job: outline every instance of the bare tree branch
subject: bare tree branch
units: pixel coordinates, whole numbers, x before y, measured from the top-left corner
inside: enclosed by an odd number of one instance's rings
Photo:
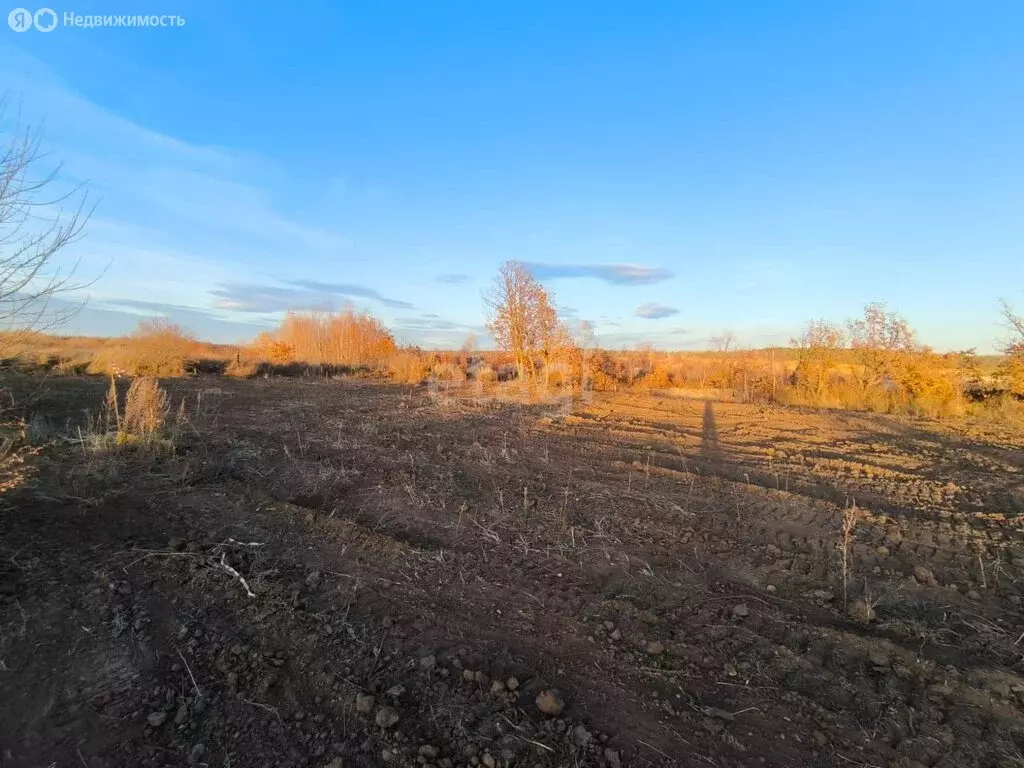
[[[1011,304],[1005,299],[1001,299],[1001,312],[1005,325],[1019,337],[1015,343],[1011,342],[1010,346],[1024,343],[1024,316],[1016,314]]]
[[[50,329],[65,321],[81,307],[75,306],[59,310],[52,305],[54,297],[80,290],[91,283],[75,280],[78,262],[63,265],[57,262],[60,252],[81,238],[92,211],[84,185],[78,185],[65,192],[58,192],[61,168],[59,164],[47,171],[44,167],[47,157],[41,150],[42,135],[39,128],[22,124],[18,113],[11,120],[13,128],[0,142],[0,329],[16,332],[7,334],[6,344],[17,343],[21,335]],[[9,97],[0,97],[0,137],[12,111]]]

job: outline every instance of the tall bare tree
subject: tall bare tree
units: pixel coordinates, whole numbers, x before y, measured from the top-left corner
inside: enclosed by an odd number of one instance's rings
[[[484,297],[489,313],[487,328],[499,346],[513,353],[520,378],[532,377],[535,372],[535,357],[549,343],[558,327],[558,318],[549,294],[523,263],[514,260],[503,263],[492,287]]]
[[[1024,398],[1024,316],[1018,315],[1008,301],[1004,299],[1001,303],[1002,307],[1002,315],[1005,325],[1014,335],[1012,339],[1008,341],[1004,349],[1006,357],[996,372],[997,376],[1012,394]]]
[[[905,319],[896,313],[888,311],[884,303],[876,302],[866,305],[863,318],[849,322],[850,345],[860,367],[854,372],[863,391],[898,378],[898,365],[907,354],[918,350],[913,331]]]
[[[59,192],[61,165],[46,169],[47,158],[41,149],[41,132],[36,128],[25,126],[12,114],[10,98],[0,96],[0,329],[31,331],[48,329],[65,319],[69,312],[53,307],[52,300],[56,295],[81,289],[86,284],[74,280],[77,264],[63,265],[57,262],[60,252],[81,237],[89,216],[87,197],[81,186]]]
[[[729,329],[725,329],[719,334],[713,335],[710,340],[710,344],[713,351],[724,353],[728,353],[734,348],[736,341],[735,333]]]

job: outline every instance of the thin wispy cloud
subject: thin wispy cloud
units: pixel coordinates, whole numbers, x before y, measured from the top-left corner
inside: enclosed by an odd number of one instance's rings
[[[98,298],[91,301],[89,305],[95,308],[117,311],[126,311],[146,316],[169,316],[175,313],[185,312],[196,315],[219,319],[223,319],[223,313],[192,306],[169,303],[120,298]]]
[[[360,298],[372,300],[390,308],[403,309],[414,309],[415,307],[412,303],[391,298],[381,295],[378,291],[363,285],[343,283],[329,283],[311,280],[289,280],[289,284],[317,293],[348,298]]]
[[[273,313],[286,311],[321,310],[331,310],[336,309],[353,299],[369,300],[387,307],[407,310],[415,308],[413,304],[384,296],[370,287],[357,284],[331,283],[309,280],[293,280],[277,285],[236,282],[223,282],[210,291],[215,306],[225,310],[250,313]]]
[[[640,265],[620,264],[577,264],[573,265],[526,262],[526,266],[539,280],[590,278],[597,279],[613,285],[650,285],[673,278],[674,273],[667,269]]]
[[[133,303],[98,300],[83,304],[54,297],[49,304],[55,312],[67,313],[76,325],[78,332],[88,335],[111,336],[122,336],[131,333],[142,319],[157,317],[164,318],[187,329],[198,332],[206,339],[215,338],[231,343],[245,343],[262,331],[268,330],[275,324],[262,318],[251,318],[246,321],[228,320],[223,313],[186,306],[139,301]]]
[[[402,317],[396,318],[393,324],[395,328],[410,331],[422,330],[427,331],[459,331],[465,333],[474,332],[480,332],[484,330],[483,326],[472,325],[443,319],[433,314],[425,314],[418,317]]]
[[[209,291],[215,305],[221,309],[249,313],[274,313],[292,310],[331,310],[335,308],[333,297],[307,290],[286,287],[239,283],[224,283]]]
[[[676,308],[658,303],[647,303],[640,306],[635,310],[634,315],[641,318],[648,319],[660,319],[675,315],[681,311]]]
[[[462,285],[469,282],[469,276],[464,274],[450,273],[443,274],[440,274],[435,277],[435,282],[450,285]]]

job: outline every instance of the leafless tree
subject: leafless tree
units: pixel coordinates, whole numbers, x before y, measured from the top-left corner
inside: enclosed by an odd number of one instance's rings
[[[513,352],[520,378],[531,376],[535,373],[535,356],[545,348],[555,334],[558,327],[558,318],[549,294],[523,263],[514,260],[503,263],[492,287],[485,297],[489,315],[487,327],[499,346]]]
[[[1015,339],[1010,344],[1011,348],[1024,344],[1024,316],[1016,314],[1011,304],[1005,298],[1001,302],[1001,314],[1005,324],[1011,331],[1015,333]]]
[[[52,303],[54,297],[84,288],[86,284],[75,280],[76,264],[63,265],[58,262],[59,253],[82,236],[90,211],[87,207],[87,195],[81,186],[59,192],[61,165],[46,170],[47,157],[41,150],[41,131],[31,126],[23,126],[16,116],[12,119],[11,100],[0,96],[0,329],[30,332],[50,329],[66,319],[70,311],[55,308]],[[10,123],[12,131],[3,130]]]
[[[1006,299],[1001,301],[1004,324],[1014,335],[1012,339],[1008,340],[1003,349],[1006,356],[996,372],[997,379],[1013,394],[1024,399],[1024,316],[1018,315]]]
[[[731,329],[726,329],[719,334],[711,337],[710,342],[712,350],[723,353],[727,353],[734,348],[736,341],[735,333]]]

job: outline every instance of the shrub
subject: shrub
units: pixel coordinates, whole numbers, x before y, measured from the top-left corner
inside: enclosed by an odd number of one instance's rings
[[[324,364],[362,366],[380,364],[397,351],[393,337],[379,321],[368,313],[358,313],[348,308],[338,313],[322,312],[289,314],[268,342],[271,354],[287,357],[283,362],[295,361],[312,364]]]
[[[427,377],[428,368],[422,354],[417,349],[406,349],[391,355],[387,362],[386,369],[390,377],[397,383],[416,384],[422,383]]]
[[[430,368],[430,377],[438,381],[455,382],[460,382],[464,381],[466,377],[464,372],[457,364],[450,362],[435,362]]]
[[[482,383],[493,383],[498,381],[498,372],[493,366],[482,364],[475,369],[474,376],[475,380]]]
[[[166,320],[155,319],[140,322],[133,334],[127,339],[98,351],[89,366],[89,373],[126,374],[137,376],[159,376],[168,377],[185,375],[196,349],[196,339],[191,332]]]
[[[239,356],[229,361],[224,369],[224,374],[228,376],[242,378],[250,378],[257,375],[259,368],[258,363],[252,360],[244,359]]]
[[[1007,356],[1000,365],[996,372],[996,376],[1001,386],[1012,395],[1019,398],[1024,398],[1024,344],[1014,344],[1007,349]]]
[[[264,332],[259,334],[250,348],[250,352],[256,359],[275,364],[288,364],[295,360],[295,348],[290,344],[279,340],[269,333]]]
[[[643,378],[644,385],[652,389],[666,389],[672,387],[672,380],[668,370],[660,366],[656,365],[650,373]]]
[[[598,368],[592,375],[593,390],[597,391],[613,391],[618,389],[618,380],[613,376]]]

